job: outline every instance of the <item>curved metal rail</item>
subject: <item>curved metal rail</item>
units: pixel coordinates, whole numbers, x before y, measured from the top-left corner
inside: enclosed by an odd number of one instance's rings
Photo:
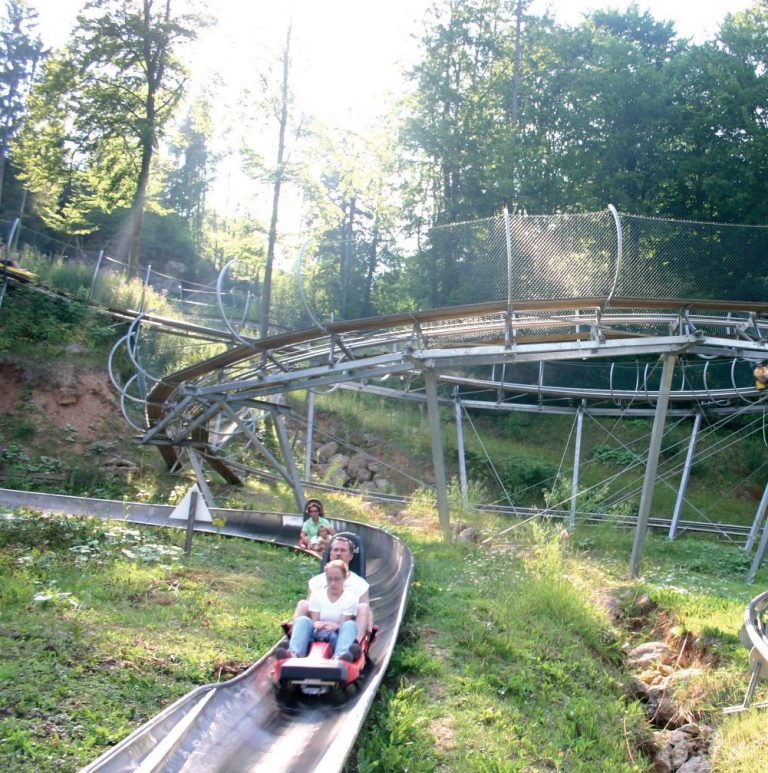
[[[355,530],[365,543],[371,604],[379,632],[370,649],[371,663],[357,690],[335,698],[278,700],[271,683],[272,656],[268,652],[244,673],[224,683],[201,686],[175,702],[83,769],[83,773],[130,771],[184,771],[202,773],[217,771],[326,771],[340,771],[351,750],[389,662],[407,602],[413,566],[411,551],[396,537],[368,525],[331,518],[336,530]],[[169,521],[172,507],[0,489],[0,502],[12,506],[22,506],[71,514],[95,516],[166,527],[185,528],[184,521]],[[197,522],[195,529],[295,547],[302,519],[299,515],[215,509],[215,513],[227,520],[222,528]]]
[[[768,613],[768,591],[764,591],[750,602],[744,614],[744,622],[740,631],[740,639],[742,643],[749,651],[750,678],[743,703],[723,709],[725,714],[735,713],[745,710],[750,707],[757,708],[768,708],[768,701],[755,704],[751,703],[756,688],[759,681],[768,679],[768,632],[766,628],[766,613]]]
[[[506,303],[496,302],[407,313],[335,323],[279,335],[242,345],[165,377],[151,389],[147,399],[144,442],[156,444],[169,467],[178,463],[178,447],[194,442],[208,460],[228,480],[233,473],[205,441],[205,425],[228,404],[241,408],[289,391],[355,382],[360,389],[376,391],[377,386],[369,383],[393,375],[408,379],[430,369],[439,381],[460,385],[457,369],[496,364],[627,357],[689,352],[706,357],[760,360],[768,354],[768,303],[639,298],[612,298],[610,310],[605,309],[603,297],[514,302],[511,314]],[[606,390],[485,382],[463,382],[473,388],[559,398],[644,402],[652,408],[658,392],[649,387],[646,373],[640,391],[618,390],[612,382]],[[704,382],[697,388],[686,378],[671,396],[672,402],[715,403],[724,410],[723,401],[759,403],[759,393],[751,386],[714,389]]]

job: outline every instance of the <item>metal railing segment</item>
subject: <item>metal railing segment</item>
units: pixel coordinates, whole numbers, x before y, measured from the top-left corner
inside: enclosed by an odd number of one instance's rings
[[[745,611],[743,624],[740,633],[740,639],[742,643],[749,651],[750,677],[743,701],[739,704],[725,708],[724,713],[729,714],[741,712],[749,708],[768,708],[768,701],[752,703],[753,698],[759,681],[765,681],[768,677],[768,632],[766,628],[766,614],[768,610],[768,591],[764,591],[752,600]]]

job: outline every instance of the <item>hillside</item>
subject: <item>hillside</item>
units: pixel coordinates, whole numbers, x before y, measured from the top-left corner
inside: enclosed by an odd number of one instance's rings
[[[671,544],[662,536],[649,535],[644,580],[631,584],[622,581],[631,542],[631,531],[579,526],[573,535],[543,523],[509,530],[509,522],[466,511],[453,499],[455,529],[466,529],[462,543],[442,544],[430,494],[418,488],[430,481],[430,456],[422,409],[340,392],[318,400],[315,444],[326,447],[330,469],[314,469],[328,478],[335,457],[366,457],[371,480],[385,473],[391,488],[416,495],[408,509],[360,508],[359,501],[336,495],[327,498],[334,511],[394,529],[416,549],[419,569],[406,626],[384,690],[360,737],[356,761],[359,770],[374,770],[378,759],[391,760],[394,769],[413,766],[409,736],[430,749],[422,769],[474,769],[477,754],[506,758],[499,741],[510,733],[518,736],[522,769],[558,769],[558,759],[570,759],[574,770],[598,770],[603,756],[613,760],[611,770],[643,770],[642,759],[654,759],[654,770],[707,771],[709,755],[726,770],[754,770],[751,714],[720,724],[718,707],[740,701],[746,679],[746,654],[736,636],[744,606],[755,590],[742,582],[750,558],[734,545],[686,537]],[[0,443],[6,484],[107,497],[169,501],[180,482],[166,473],[155,450],[135,445],[103,366],[112,340],[124,327],[97,313],[22,294],[8,296],[0,314],[0,379]],[[540,474],[558,467],[568,423],[525,416],[500,419],[477,417],[478,437],[468,442],[468,455],[480,473],[480,445],[508,463],[500,468],[520,498],[541,502]],[[25,552],[30,535],[10,537],[6,568],[14,588],[20,583],[66,584],[67,544],[61,557],[50,561],[51,550]],[[711,463],[711,473],[697,475],[697,497],[726,500],[734,511],[753,509],[754,490],[732,484],[750,463],[748,455],[732,452],[727,460]],[[174,593],[208,575],[206,567],[187,572],[159,566],[148,585],[125,589],[128,614],[139,598],[161,608],[176,603]],[[283,487],[250,482],[241,491],[215,483],[220,504],[291,508],[291,495]],[[246,652],[232,660],[226,645],[190,672],[203,682],[225,667],[235,674],[249,661]],[[180,655],[152,644],[136,657],[163,670]],[[14,640],[25,635],[24,591],[15,590],[19,617],[3,629]],[[604,450],[591,473],[601,481],[618,455]],[[645,426],[635,421],[623,430],[625,443],[642,438]],[[49,625],[68,627],[73,613],[58,616],[54,604]],[[78,630],[88,628],[86,607],[76,613]],[[291,421],[292,438],[300,445],[301,421]],[[487,481],[472,486],[473,496],[488,495]],[[101,745],[131,728],[128,718]],[[452,435],[446,430],[447,457],[454,453]],[[72,576],[84,584],[89,580],[75,565]],[[262,632],[259,647],[269,646],[269,626]],[[522,712],[536,720],[529,727],[518,722]],[[558,728],[544,739],[536,725]],[[539,697],[530,691],[534,682],[546,688]],[[152,712],[157,697],[149,696],[144,712]],[[216,581],[235,588],[241,581],[231,578]],[[593,720],[598,705],[607,727]],[[92,756],[88,748],[78,750],[81,762]],[[105,626],[113,599],[103,609]],[[589,442],[605,447],[597,434]],[[92,593],[79,586],[78,596]]]
[[[106,365],[113,342],[126,331],[126,323],[79,303],[48,297],[24,287],[14,287],[0,309],[0,377],[5,387],[0,396],[1,474],[19,487],[62,486],[72,493],[100,493],[105,496],[156,497],[163,501],[173,486],[155,449],[134,443],[136,432],[121,417],[118,394],[107,378]],[[432,463],[428,424],[423,406],[340,390],[316,398],[312,477],[339,486],[412,494],[432,486]],[[573,419],[536,413],[494,414],[478,412],[465,418],[465,458],[473,502],[510,502],[522,506],[568,506],[573,450]],[[761,472],[768,459],[759,418],[703,425],[682,518],[750,524],[763,491]],[[650,428],[650,420],[585,421],[578,509],[629,514],[636,512]],[[663,479],[654,492],[654,514],[670,517],[690,435],[690,423],[668,423],[659,473]],[[287,397],[294,410],[289,428],[299,468],[303,471],[306,409],[304,393],[292,393]],[[445,459],[450,479],[459,476],[455,421],[451,411],[442,412]],[[180,351],[160,348],[167,372],[192,361],[178,359]],[[223,501],[249,499],[249,490],[235,491],[221,484]],[[184,357],[203,357],[206,351],[192,347]],[[256,467],[270,467],[263,457],[253,459]]]

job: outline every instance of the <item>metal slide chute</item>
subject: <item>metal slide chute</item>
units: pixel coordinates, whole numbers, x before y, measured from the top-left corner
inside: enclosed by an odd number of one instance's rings
[[[360,683],[334,695],[283,701],[271,683],[272,652],[266,654],[241,675],[227,682],[199,687],[172,704],[83,769],[83,773],[130,771],[185,771],[197,773],[231,771],[340,771],[350,752],[389,663],[406,606],[413,568],[412,552],[397,537],[367,525],[331,518],[335,531],[353,531],[361,537],[366,550],[366,575],[370,585],[371,606],[379,631],[369,651],[371,661]],[[0,489],[0,504],[183,529],[184,522],[169,520],[173,507]],[[197,521],[195,529],[289,546],[296,546],[302,516],[214,508],[212,512],[226,522],[221,528]]]

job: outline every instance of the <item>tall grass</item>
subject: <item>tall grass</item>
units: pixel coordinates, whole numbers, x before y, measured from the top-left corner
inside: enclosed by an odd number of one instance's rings
[[[641,709],[627,702],[617,674],[618,650],[616,637],[579,588],[569,582],[563,572],[566,561],[559,537],[549,530],[535,527],[518,532],[515,548],[479,549],[421,541],[415,545],[418,575],[413,591],[411,610],[390,670],[388,685],[360,736],[356,769],[524,771],[532,770],[641,771],[645,767],[629,757],[625,736],[641,737],[645,732]],[[378,760],[388,761],[382,769]]]

